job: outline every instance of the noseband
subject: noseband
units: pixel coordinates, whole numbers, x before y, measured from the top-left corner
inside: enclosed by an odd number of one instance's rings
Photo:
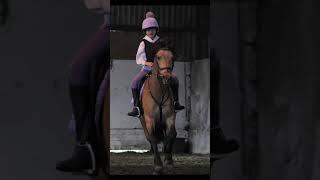
[[[163,70],[167,69],[171,71],[172,69],[172,67],[162,67],[164,68],[159,68],[160,71]]]

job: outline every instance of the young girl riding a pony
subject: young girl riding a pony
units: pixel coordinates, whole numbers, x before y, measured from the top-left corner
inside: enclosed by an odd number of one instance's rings
[[[142,24],[142,30],[144,31],[145,35],[140,44],[139,45],[136,55],[136,63],[142,67],[138,74],[134,78],[132,81],[131,86],[133,98],[133,104],[134,106],[132,111],[127,114],[130,116],[137,117],[141,116],[140,95],[140,89],[143,83],[146,78],[146,75],[150,72],[153,65],[154,58],[156,53],[160,46],[160,37],[158,36],[159,26],[157,21],[154,16],[153,12],[147,12],[144,20]],[[172,73],[172,79],[171,88],[173,93],[174,105],[175,110],[178,111],[184,109],[184,106],[180,105],[179,100],[179,96],[178,92],[179,84],[176,74]]]

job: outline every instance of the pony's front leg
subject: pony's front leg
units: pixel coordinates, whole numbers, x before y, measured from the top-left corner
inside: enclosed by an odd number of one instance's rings
[[[153,174],[161,174],[163,169],[163,165],[161,160],[160,155],[158,151],[157,141],[155,136],[154,133],[154,126],[153,122],[154,122],[152,118],[146,115],[145,116],[145,130],[146,136],[148,140],[151,145],[153,151],[154,159],[154,170]]]
[[[165,153],[165,157],[164,162],[166,166],[173,166],[173,162],[172,155],[173,145],[177,135],[174,122],[175,120],[174,116],[173,118],[168,118],[168,120],[166,126],[166,136],[164,141],[163,152]]]
[[[160,153],[158,152],[158,148],[157,143],[153,140],[151,140],[150,143],[152,147],[154,154],[153,153],[154,157],[154,173],[152,174],[161,174],[163,169],[163,165],[160,157]]]

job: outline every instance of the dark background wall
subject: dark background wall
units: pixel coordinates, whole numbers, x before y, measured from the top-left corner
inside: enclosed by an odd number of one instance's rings
[[[87,179],[87,177],[76,176],[55,171],[55,163],[71,155],[74,141],[72,137],[67,134],[67,125],[71,115],[71,106],[67,92],[66,79],[67,67],[76,51],[91,33],[95,32],[102,22],[102,17],[88,12],[82,1],[76,0],[61,1],[43,0],[34,0],[30,1],[10,0],[12,16],[8,33],[1,29],[0,34],[0,80],[1,84],[0,93],[0,112],[1,124],[0,139],[1,143],[0,154],[0,179],[6,180],[27,179],[37,180],[78,179]]]
[[[259,42],[260,49],[257,66],[259,81],[258,101],[259,113],[259,148],[260,152],[259,171],[259,179],[295,180],[296,179],[315,180],[320,178],[319,173],[320,168],[319,163],[319,132],[320,128],[319,119],[319,63],[319,29],[316,25],[319,18],[318,8],[314,2],[308,0],[303,2],[293,1],[280,2],[276,1],[264,2],[265,7],[261,19],[261,30]]]
[[[244,16],[243,12],[239,12],[239,4],[230,2],[226,3],[218,1],[214,4],[211,16],[212,44],[221,63],[220,105],[221,125],[227,137],[237,137],[240,141],[240,150],[231,154],[227,158],[215,162],[211,179],[245,179],[262,180],[269,179],[284,180],[295,179],[312,180],[319,179],[319,124],[319,66],[319,29],[316,25],[318,13],[316,3],[307,0],[302,2],[294,1],[258,1],[262,3],[257,8],[257,24],[253,27],[254,23]],[[246,84],[250,77],[244,75],[250,65],[256,72],[256,87],[255,85],[257,121],[251,121],[252,125],[244,116],[247,109],[243,108],[243,102],[248,102],[247,96],[243,94],[243,89],[249,89],[250,84]],[[251,61],[245,43],[240,42],[250,40],[249,31],[256,30],[257,35],[256,48],[256,61]],[[248,133],[256,134],[257,142],[253,140],[248,144]],[[241,2],[240,9],[247,9],[249,2]],[[254,147],[248,148],[249,144]]]
[[[220,111],[221,125],[225,133],[229,137],[234,137],[239,140],[241,139],[240,102],[239,66],[238,39],[239,38],[238,31],[238,23],[237,4],[232,2],[224,3],[218,2],[211,5],[210,27],[212,36],[210,40],[213,47],[214,47],[216,55],[220,60],[221,66],[220,73]],[[213,179],[237,179],[241,180],[243,177],[242,172],[241,155],[241,151],[237,151],[229,156],[229,157],[215,163]]]

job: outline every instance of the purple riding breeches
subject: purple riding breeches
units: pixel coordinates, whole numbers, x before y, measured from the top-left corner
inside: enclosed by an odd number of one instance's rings
[[[139,72],[134,78],[132,81],[131,86],[132,89],[136,89],[140,90],[146,78],[146,76],[148,73],[148,71],[147,71],[141,70],[143,71],[139,71]],[[178,84],[179,82],[175,73],[172,73],[171,79],[172,77],[172,83],[174,84]]]
[[[141,88],[143,83],[145,79],[147,74],[148,74],[148,71],[141,70],[134,78],[132,81],[131,86],[132,89],[139,89]]]
[[[108,86],[110,82],[109,73],[109,71],[107,71],[104,78],[101,83],[98,91],[96,100],[95,109],[96,111],[94,119],[95,123],[95,124],[99,124],[99,121],[102,115],[101,112],[103,111],[103,107],[106,93]],[[75,135],[76,133],[76,126],[73,114],[72,116],[72,119],[70,120],[67,129],[68,127],[68,133],[71,135]],[[109,103],[108,101],[107,103]]]
[[[88,85],[89,80],[90,68],[91,63],[95,63],[99,64],[99,62],[104,61],[106,61],[106,57],[108,38],[108,29],[106,28],[101,28],[94,34],[89,39],[77,53],[74,58],[69,68],[69,80],[70,84],[80,86]]]
[[[95,106],[95,124],[98,124],[98,120],[102,119],[101,118],[101,114],[105,97],[105,93],[109,84],[109,70],[104,71],[101,67],[105,67],[108,63],[109,35],[109,28],[104,27],[101,28],[94,34],[88,40],[77,53],[69,67],[69,71],[68,78],[70,85],[77,86],[88,86],[93,89],[97,89],[97,92],[93,94],[91,98],[94,98],[95,100],[92,105]],[[69,123],[68,128],[68,132],[73,135],[75,135],[75,120],[72,118]],[[93,77],[94,71],[98,72],[102,72],[99,74],[103,74],[103,79],[99,79],[101,75]]]

